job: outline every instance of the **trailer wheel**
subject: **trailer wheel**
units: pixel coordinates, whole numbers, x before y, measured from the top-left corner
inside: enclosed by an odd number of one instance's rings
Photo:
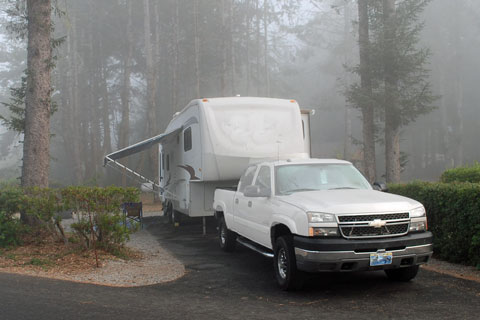
[[[415,278],[419,270],[419,264],[414,266],[407,267],[395,269],[390,269],[384,270],[387,276],[390,280],[403,282],[407,282]]]
[[[172,211],[171,218],[171,222],[176,226],[178,226],[180,224],[181,220],[181,213],[173,209],[170,211]]]
[[[167,217],[168,223],[172,223],[172,219],[173,209],[171,204],[169,203],[166,207],[166,209],[164,213],[165,217]]]
[[[280,236],[275,240],[274,257],[274,267],[276,279],[278,284],[282,290],[290,291],[302,289],[303,281],[302,273],[297,270],[296,261],[292,238],[291,236]]]
[[[228,229],[225,221],[224,217],[221,217],[219,221],[219,239],[220,247],[223,251],[230,252],[234,251],[236,244],[236,233]]]

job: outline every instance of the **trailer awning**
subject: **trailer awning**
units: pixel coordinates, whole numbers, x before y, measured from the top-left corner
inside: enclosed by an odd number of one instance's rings
[[[104,161],[104,165],[108,164],[108,162],[117,160],[131,155],[145,150],[151,148],[153,145],[158,144],[170,137],[174,136],[182,131],[183,127],[179,127],[169,132],[165,133],[159,135],[137,143],[117,151],[109,154],[105,156]]]

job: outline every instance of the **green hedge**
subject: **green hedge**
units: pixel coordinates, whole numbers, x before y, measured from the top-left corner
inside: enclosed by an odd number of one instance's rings
[[[389,185],[390,192],[412,198],[420,202],[425,206],[427,213],[429,230],[434,234],[434,251],[443,259],[448,261],[473,265],[480,267],[480,184],[472,183],[442,183],[414,182],[403,185]]]
[[[31,188],[23,190],[18,187],[10,187],[0,188],[0,229],[1,233],[0,240],[0,246],[5,246],[18,244],[19,238],[19,233],[22,229],[18,220],[14,218],[14,213],[23,212],[35,222],[36,226],[47,230],[54,235],[66,242],[67,238],[61,225],[61,211],[73,211],[77,213],[76,221],[71,225],[78,238],[87,248],[92,247],[92,240],[107,250],[114,250],[125,242],[136,228],[126,228],[123,224],[123,216],[120,205],[125,202],[139,202],[139,190],[135,188],[123,188],[111,186],[106,188],[94,187],[69,187],[60,189],[40,188]]]
[[[476,163],[476,164],[470,167],[462,167],[450,169],[446,170],[441,176],[440,181],[445,183],[458,182],[463,182],[480,183],[480,163]]]

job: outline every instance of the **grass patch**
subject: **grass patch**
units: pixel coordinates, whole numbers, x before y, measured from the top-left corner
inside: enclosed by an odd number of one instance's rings
[[[33,265],[36,266],[51,266],[53,264],[52,261],[48,260],[46,260],[38,258],[34,257],[36,258],[32,258],[27,264]]]

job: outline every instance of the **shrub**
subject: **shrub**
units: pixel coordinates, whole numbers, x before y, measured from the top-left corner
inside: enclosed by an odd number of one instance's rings
[[[13,219],[11,215],[6,214],[4,211],[0,211],[0,247],[5,247],[18,245],[20,242],[20,238],[22,227],[19,221],[15,219]]]
[[[121,210],[121,204],[125,202],[137,202],[139,198],[139,189],[129,188],[109,187],[105,188],[95,187],[69,187],[61,189],[37,188],[30,188],[23,190],[18,187],[8,186],[0,190],[0,245],[13,245],[18,243],[21,222],[12,218],[14,213],[23,212],[40,226],[67,242],[68,241],[61,224],[61,211],[72,210],[77,213],[77,221],[72,226],[80,240],[87,248],[91,247],[93,240],[106,250],[115,250],[129,239],[130,234],[136,230],[136,226],[128,228],[123,224],[123,214]]]
[[[0,210],[4,212],[7,215],[12,215],[20,211],[23,200],[24,195],[22,189],[18,187],[13,186],[7,186],[0,189]]]
[[[470,167],[461,167],[457,168],[449,169],[444,172],[440,178],[441,182],[447,183],[456,182],[463,182],[480,183],[480,163],[476,163],[476,164]]]
[[[470,183],[437,183],[416,182],[403,185],[393,185],[389,186],[390,192],[406,196],[414,199],[422,203],[425,207],[427,212],[429,229],[434,235],[434,251],[443,259],[453,262],[463,263],[475,265],[480,268],[480,184]]]
[[[20,209],[23,197],[23,193],[20,188],[7,185],[0,192],[0,247],[13,246],[19,244],[20,240],[20,236],[23,229],[20,222],[12,216],[21,210]]]
[[[128,227],[124,224],[123,213],[121,210],[121,204],[125,202],[136,202],[139,198],[139,193],[138,189],[132,188],[121,188],[112,186],[107,188],[89,187],[71,187],[62,189],[62,196],[66,207],[73,209],[77,214],[77,221],[72,226],[79,238],[84,244],[88,248],[92,247],[93,241],[98,242],[99,246],[109,251],[114,251],[128,240],[131,233],[137,230],[137,226]]]

